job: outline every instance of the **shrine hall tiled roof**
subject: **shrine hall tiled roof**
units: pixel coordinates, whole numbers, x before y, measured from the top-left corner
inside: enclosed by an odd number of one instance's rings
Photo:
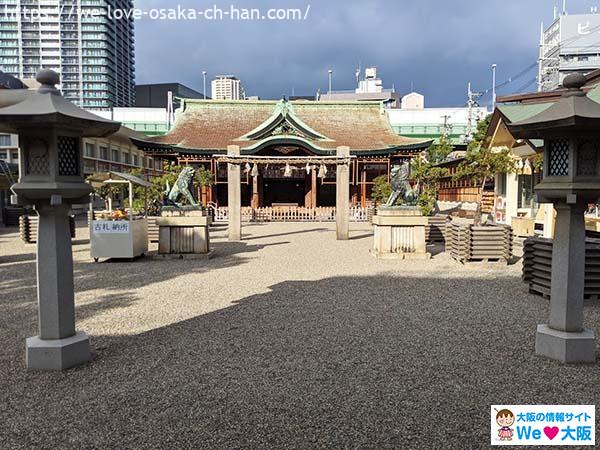
[[[239,145],[243,154],[255,153],[266,145],[277,144],[303,144],[317,154],[334,153],[338,146],[349,146],[352,153],[386,154],[419,151],[431,145],[431,140],[406,138],[396,134],[389,123],[386,111],[379,102],[367,102],[261,101],[237,101],[191,100],[187,99],[177,116],[174,126],[168,134],[142,141],[134,139],[134,143],[141,148],[155,151],[197,153],[224,153],[228,145]]]

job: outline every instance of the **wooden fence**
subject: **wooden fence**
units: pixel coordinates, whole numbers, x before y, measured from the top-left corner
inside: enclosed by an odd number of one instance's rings
[[[259,208],[241,207],[241,217],[243,222],[333,222],[336,218],[336,207],[319,207],[315,208],[295,207],[263,207]],[[349,218],[351,222],[368,222],[371,218],[373,214],[373,208],[351,207],[349,213]],[[228,207],[211,207],[214,222],[228,222]]]

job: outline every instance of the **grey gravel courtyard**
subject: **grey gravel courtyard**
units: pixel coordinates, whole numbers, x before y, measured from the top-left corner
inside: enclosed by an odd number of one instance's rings
[[[26,337],[37,334],[35,246],[22,243],[14,230],[0,230],[0,448],[318,448],[487,448],[489,444],[489,409],[491,404],[600,404],[600,365],[568,366],[535,357],[533,349],[536,324],[546,322],[548,301],[528,293],[520,278],[520,261],[511,266],[460,266],[434,246],[432,261],[380,261],[368,255],[372,240],[369,226],[352,224],[350,242],[337,242],[332,224],[258,224],[244,227],[244,242],[227,243],[222,226],[213,230],[215,257],[208,261],[158,261],[150,259],[94,264],[90,259],[86,228],[80,228],[74,245],[77,328],[90,334],[96,355],[92,364],[61,373],[27,373],[24,362]],[[600,334],[600,302],[586,302],[586,324]]]

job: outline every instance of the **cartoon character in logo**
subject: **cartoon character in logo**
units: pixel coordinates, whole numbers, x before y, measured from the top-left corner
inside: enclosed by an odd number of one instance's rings
[[[497,424],[501,427],[498,431],[498,435],[501,441],[511,441],[513,436],[513,429],[510,427],[514,424],[515,420],[514,414],[508,409],[503,409],[497,412],[496,420]]]

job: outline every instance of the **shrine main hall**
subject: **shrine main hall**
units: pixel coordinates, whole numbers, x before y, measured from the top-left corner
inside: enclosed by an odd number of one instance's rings
[[[241,188],[242,206],[259,207],[285,205],[311,208],[336,205],[336,157],[340,148],[349,149],[350,199],[352,205],[365,207],[369,204],[375,177],[383,175],[389,178],[391,167],[417,155],[431,144],[430,140],[406,138],[395,133],[389,122],[387,111],[381,102],[341,102],[289,101],[285,99],[278,101],[228,101],[183,99],[174,124],[169,134],[144,140],[132,139],[133,143],[150,156],[161,157],[181,165],[203,166],[214,174],[215,184],[208,189],[207,200],[221,206],[227,206],[227,149],[237,148],[237,163],[242,167]]]

